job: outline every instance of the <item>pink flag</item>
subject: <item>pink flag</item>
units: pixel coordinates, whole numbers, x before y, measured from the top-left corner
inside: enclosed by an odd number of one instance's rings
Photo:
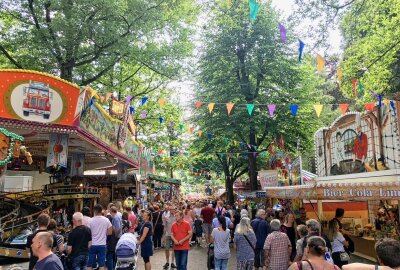
[[[271,118],[274,116],[274,113],[276,109],[276,104],[268,104],[268,108],[269,114]]]

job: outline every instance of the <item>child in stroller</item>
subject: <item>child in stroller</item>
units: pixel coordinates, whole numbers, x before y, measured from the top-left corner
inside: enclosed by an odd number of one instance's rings
[[[137,266],[138,253],[137,238],[136,234],[130,233],[126,233],[121,236],[116,246],[116,256],[117,258],[115,270],[136,270]]]

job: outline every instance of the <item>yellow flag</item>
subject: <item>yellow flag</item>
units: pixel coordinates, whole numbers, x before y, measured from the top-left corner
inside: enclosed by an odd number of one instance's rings
[[[314,105],[314,108],[318,118],[319,116],[320,118],[321,111],[322,113],[323,105],[319,104],[315,104],[317,105]]]
[[[92,90],[91,93],[91,98],[93,98],[97,93],[97,91],[96,90]]]
[[[214,108],[215,103],[209,103],[208,106],[209,111],[211,114]]]
[[[342,77],[342,71],[341,67],[338,67],[337,70],[337,78],[339,82],[340,83],[341,83]]]
[[[389,100],[385,98],[384,99],[383,101],[384,105],[388,106],[389,104]]]
[[[317,71],[320,72],[324,69],[325,65],[325,60],[321,55],[317,54]]]
[[[166,102],[166,100],[164,98],[160,98],[158,101],[161,109],[162,108],[165,106]]]
[[[234,103],[226,103],[227,111],[228,111],[228,115],[230,115],[231,111],[233,108],[234,107]]]
[[[201,137],[202,135],[202,131],[200,129],[198,132],[198,136]]]

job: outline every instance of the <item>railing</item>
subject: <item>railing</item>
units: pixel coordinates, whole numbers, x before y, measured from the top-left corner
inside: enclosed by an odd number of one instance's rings
[[[95,187],[66,186],[58,187],[51,187],[47,186],[43,192],[45,196],[52,195],[56,195],[75,194],[99,194],[99,188]]]

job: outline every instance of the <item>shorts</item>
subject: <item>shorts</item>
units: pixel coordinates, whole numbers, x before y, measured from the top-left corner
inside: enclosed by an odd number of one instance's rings
[[[254,266],[258,268],[264,266],[264,251],[265,250],[261,249],[256,248],[255,251],[255,253]]]
[[[144,264],[145,263],[151,262],[150,261],[150,257],[143,257]]]
[[[171,236],[165,236],[165,248],[170,249],[168,248],[173,248],[173,244],[174,244],[172,239]]]
[[[89,267],[93,267],[91,266],[96,265],[96,258],[97,256],[97,261],[98,267],[104,267],[106,258],[107,249],[105,245],[92,245],[89,250],[89,256],[87,266]]]
[[[206,235],[211,235],[212,229],[212,225],[207,223],[203,223],[202,225],[203,233]]]

